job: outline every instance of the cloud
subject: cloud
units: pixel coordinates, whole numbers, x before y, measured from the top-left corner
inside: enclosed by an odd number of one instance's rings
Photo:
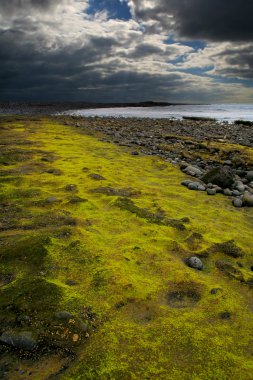
[[[209,42],[201,49],[197,49],[184,42],[181,37],[177,40],[169,38],[167,31],[181,34],[179,26],[175,24],[166,2],[153,0],[128,2],[134,18],[126,20],[111,18],[106,9],[92,14],[88,13],[89,1],[81,0],[7,0],[1,0],[0,5],[0,99],[50,100],[123,101],[157,100],[206,102],[238,99],[243,100],[253,99],[253,90],[240,83],[219,83],[215,78],[216,74],[223,78],[230,76],[237,78],[252,78],[252,66],[251,43],[245,42],[238,47],[235,42]],[[196,67],[202,68],[204,75],[188,71]],[[169,5],[176,7],[176,2],[170,0]]]
[[[221,0],[181,0],[129,0],[129,4],[135,17],[145,22],[156,21],[157,27],[163,28],[164,32],[175,34],[175,32],[180,36],[184,38],[201,39],[205,39],[211,41],[252,41],[253,37],[253,25],[252,21],[253,7],[253,2],[250,0]]]

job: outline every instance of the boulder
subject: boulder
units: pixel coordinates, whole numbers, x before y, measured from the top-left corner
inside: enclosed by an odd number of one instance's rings
[[[234,177],[233,173],[231,169],[227,167],[220,167],[209,170],[202,178],[203,183],[211,183],[216,185],[224,189],[229,188],[233,185],[234,181]]]
[[[248,171],[246,175],[246,179],[250,182],[253,181],[253,171]]]
[[[17,335],[13,335],[9,333],[5,332],[0,336],[0,342],[7,345],[20,349],[31,351],[35,349],[37,345],[37,343],[32,337],[32,333],[30,332],[23,332]]]
[[[243,198],[242,197],[243,204],[244,206],[253,207],[253,194],[249,193],[250,192],[245,192]]]

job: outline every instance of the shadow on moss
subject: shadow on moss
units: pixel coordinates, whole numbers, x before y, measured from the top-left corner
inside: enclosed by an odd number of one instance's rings
[[[148,222],[158,224],[158,225],[169,226],[177,229],[181,231],[187,230],[184,224],[184,223],[188,223],[190,219],[186,218],[183,218],[178,220],[176,219],[168,219],[162,211],[157,211],[157,213],[153,213],[147,209],[141,208],[135,205],[135,203],[131,200],[127,198],[118,198],[114,203],[115,206],[120,208],[121,209],[126,210],[134,214],[139,217],[147,220]]]

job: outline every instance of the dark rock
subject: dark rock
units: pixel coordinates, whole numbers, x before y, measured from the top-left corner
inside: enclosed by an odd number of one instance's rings
[[[227,311],[223,312],[222,311],[219,315],[220,319],[225,320],[227,320],[231,318],[231,313]]]
[[[58,311],[60,312],[56,312],[55,315],[56,318],[62,320],[68,320],[73,318],[73,315],[70,313],[66,311]]]
[[[138,151],[135,151],[131,152],[131,155],[136,156],[140,155],[139,154],[139,152]]]
[[[201,260],[197,257],[192,257],[186,260],[186,264],[190,267],[195,269],[202,270],[203,268],[203,264]]]
[[[30,332],[23,332],[17,335],[13,335],[5,332],[0,336],[0,342],[7,345],[17,348],[29,351],[31,351],[35,349],[37,345],[37,343],[32,337],[32,333]]]
[[[193,182],[190,180],[185,180],[181,182],[181,186],[182,185],[186,187],[188,187],[189,184]]]
[[[220,291],[223,289],[219,288],[213,288],[210,293],[213,295],[217,294],[219,290]]]
[[[48,169],[46,172],[50,174],[52,174],[56,176],[58,176],[62,175],[62,171],[60,169],[56,169],[50,168],[52,169]]]
[[[88,200],[77,196],[72,198],[71,198],[69,202],[71,204],[75,204],[87,202]]]
[[[45,200],[46,205],[47,204],[51,204],[60,202],[59,199],[53,196],[48,198]]]
[[[231,169],[227,167],[220,167],[212,169],[202,177],[202,181],[205,183],[211,183],[217,185],[223,189],[231,187],[234,181],[234,177],[233,173]]]

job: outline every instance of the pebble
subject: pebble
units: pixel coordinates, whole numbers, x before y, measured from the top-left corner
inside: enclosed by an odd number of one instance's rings
[[[192,257],[187,260],[187,262],[188,266],[195,269],[202,270],[203,268],[203,264],[201,260],[197,257]]]

